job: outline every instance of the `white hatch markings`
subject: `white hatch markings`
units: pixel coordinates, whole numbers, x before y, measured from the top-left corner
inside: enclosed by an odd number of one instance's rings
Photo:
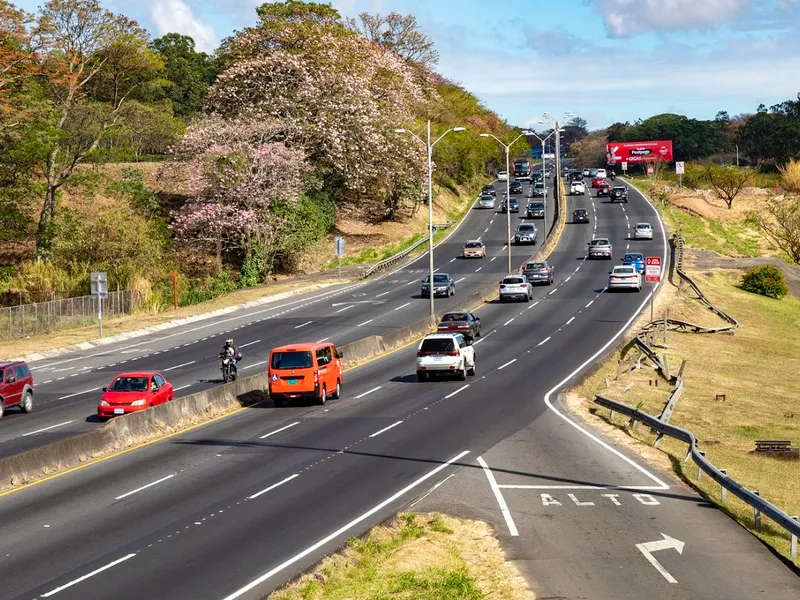
[[[299,329],[304,327],[314,322],[312,321],[308,321],[306,322],[301,324],[294,327],[294,329]],[[336,312],[340,312],[342,311],[338,311]],[[351,307],[353,306],[352,304]]]
[[[300,476],[298,474],[294,474],[281,481],[270,486],[259,492],[248,497],[249,501],[256,498],[282,485]]]
[[[507,505],[494,476],[489,467],[482,457],[478,456],[477,460],[487,477],[488,481],[497,501],[511,536],[518,536],[519,534]]]
[[[352,308],[356,305],[355,304],[351,304],[334,312],[338,313],[336,314],[343,312]]]
[[[498,366],[498,370],[501,370],[512,364],[518,360],[515,358],[499,367]]]
[[[541,346],[547,342],[551,339],[551,336],[549,336],[543,340],[538,344],[537,343],[537,347],[540,346]]]
[[[495,260],[496,260],[497,257],[495,256],[496,257],[492,257],[490,261],[491,262]]]
[[[278,429],[263,435],[258,438],[260,439],[264,439],[281,432],[286,430],[299,424],[301,421],[297,421]]]
[[[504,323],[504,326],[506,326],[510,324],[510,323],[514,321],[515,317],[512,318],[508,320],[508,321]]]
[[[267,363],[268,361],[269,360],[264,360],[242,367],[242,371],[247,369],[256,367]]]
[[[594,302],[594,300],[592,300],[584,307],[586,308],[590,307]]]
[[[378,386],[374,388],[355,396],[355,399],[359,399],[380,389],[382,389],[382,386]]]
[[[403,420],[400,420],[396,422],[368,436],[371,438],[377,437],[379,435],[403,423]]]
[[[127,560],[136,556],[136,553],[131,553],[91,572],[83,576],[42,595],[43,598],[47,598],[56,594],[61,591],[88,579]]]
[[[370,319],[357,325],[357,327],[360,327],[368,324],[372,322],[373,322],[374,319]]]
[[[21,437],[25,437],[33,435],[57,428],[74,422],[74,420],[70,420],[59,424],[53,425],[23,434]]]
[[[459,388],[453,392],[445,396],[445,399],[448,399],[456,395],[462,391],[470,387],[470,384],[467,384]]]
[[[467,277],[463,277],[460,279],[456,280],[456,283],[459,283],[465,280],[466,278]]]
[[[387,291],[380,294],[376,295],[376,298],[381,297],[385,295],[392,293],[392,290],[388,291]],[[413,283],[413,282],[414,281],[410,282]]]
[[[402,309],[410,305],[412,303],[410,302],[407,303],[402,305],[394,309],[394,311],[397,311]]]
[[[167,476],[155,481],[140,487],[131,491],[121,495],[115,498],[115,500],[120,500],[124,498],[132,495],[175,477],[175,473]]]
[[[196,363],[196,361],[192,361],[185,363],[164,369],[163,371],[165,372],[191,365]]]
[[[94,388],[74,393],[58,398],[58,400],[61,400],[71,398],[76,396],[93,392],[100,390],[101,388],[97,387],[95,388]]]
[[[261,340],[255,340],[255,341],[244,344],[238,347],[241,348],[247,347],[253,345],[254,345],[261,342]]]
[[[567,325],[574,321],[575,320],[575,316],[573,316],[564,324]]]
[[[481,271],[483,267],[478,267],[480,268],[477,268],[475,272],[477,273],[477,272]]]
[[[174,389],[173,391],[180,391],[184,389],[188,388],[192,386],[192,384],[188,384]]]

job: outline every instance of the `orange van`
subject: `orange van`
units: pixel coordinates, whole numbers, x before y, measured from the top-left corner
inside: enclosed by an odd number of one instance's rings
[[[271,349],[268,372],[269,376],[269,393],[276,406],[281,406],[286,400],[313,398],[319,405],[324,405],[329,397],[336,399],[340,397],[343,383],[342,354],[332,343],[325,342],[321,343],[293,344]]]

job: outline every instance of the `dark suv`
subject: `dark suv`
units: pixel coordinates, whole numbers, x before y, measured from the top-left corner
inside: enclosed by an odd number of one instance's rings
[[[614,186],[610,193],[610,200],[613,202],[618,200],[618,201],[627,203],[628,199],[628,189],[624,186]]]
[[[572,223],[589,223],[589,214],[587,209],[583,208],[578,208],[572,212],[573,218]]]
[[[610,188],[609,184],[605,183],[602,183],[598,186],[597,191],[597,197],[606,196],[610,196]]]
[[[0,373],[2,377],[0,381],[0,418],[2,418],[6,408],[18,405],[23,412],[28,413],[32,411],[33,405],[33,377],[27,364],[21,361],[15,362],[0,363]]]
[[[523,190],[522,182],[515,180],[510,182],[509,187],[509,192],[512,194],[522,194]]]

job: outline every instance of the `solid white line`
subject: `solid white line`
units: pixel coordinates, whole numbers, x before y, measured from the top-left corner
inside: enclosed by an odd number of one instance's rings
[[[394,311],[400,310],[410,305],[412,303],[410,302],[407,303],[394,309]]]
[[[519,534],[510,512],[493,474],[486,463],[480,455],[477,459],[487,477],[488,481],[497,501],[511,536],[517,537]]]
[[[235,600],[272,577],[291,566],[343,534],[392,503],[468,454],[471,451],[465,450],[432,470],[380,503],[309,547],[295,555],[226,597],[223,600]]]
[[[382,386],[378,386],[374,388],[362,393],[361,394],[354,397],[354,399],[359,399],[380,389],[382,389]]]
[[[591,300],[586,306],[585,304],[585,308],[587,308],[593,304],[594,300]]]
[[[120,500],[148,488],[163,482],[175,477],[175,473],[165,477],[121,495],[115,498],[115,500]]]
[[[477,273],[477,272],[481,271],[483,267],[479,267],[475,272]]]
[[[448,480],[456,475],[454,472],[444,479],[436,484],[427,492],[409,505],[409,509],[410,508],[421,502]]]
[[[242,348],[250,346],[261,342],[261,340],[258,340],[244,344],[243,344],[238,348]]]
[[[575,317],[575,316],[572,317],[564,324],[567,325],[574,321]]]
[[[46,431],[59,427],[72,423],[74,420],[69,421],[50,426],[33,431],[20,435],[24,437],[37,434]]]
[[[650,552],[647,548],[647,543],[636,544],[637,549],[639,549],[651,565],[656,568],[669,583],[677,584],[678,582],[660,563]]]
[[[557,490],[617,490],[656,491],[663,490],[663,488],[658,486],[637,485],[629,486],[605,485],[599,485],[595,486],[589,485],[535,485],[513,484],[501,484],[498,487],[502,489],[542,490],[546,490],[550,489]]]
[[[245,370],[251,368],[253,368],[267,363],[269,361],[265,360],[264,361],[260,361],[246,366],[241,369]]]
[[[543,340],[538,344],[537,343],[537,347],[540,346],[541,346],[551,339],[551,336],[549,336]]]
[[[260,439],[264,439],[297,425],[301,422],[297,421],[273,431],[263,435],[258,438]]]
[[[517,361],[517,359],[515,358],[510,361],[499,367],[498,366],[498,370],[501,370]]]
[[[379,435],[395,427],[403,422],[404,421],[400,420],[368,436],[371,438],[377,437]]]
[[[68,399],[69,398],[88,393],[96,391],[102,388],[93,388],[91,389],[82,391],[71,394],[58,398],[58,400]]]
[[[445,399],[448,399],[454,396],[464,390],[470,386],[470,384],[467,384],[449,394],[445,396]]]
[[[165,372],[173,370],[190,365],[196,363],[196,361],[192,361],[185,363],[168,368],[164,369],[163,371]]]
[[[357,327],[360,327],[368,324],[372,322],[373,322],[374,319],[370,319],[366,321],[357,325]]]
[[[381,297],[388,294],[392,293],[392,290],[376,295],[376,298]],[[413,281],[412,282],[413,284]]]
[[[309,321],[294,327],[294,329],[298,329],[306,326],[312,323],[313,323],[313,321]],[[336,312],[340,312],[342,311],[338,311]],[[353,305],[349,306],[352,307]]]
[[[299,477],[299,474],[294,474],[281,481],[268,487],[261,491],[248,497],[249,500],[252,500],[296,478]]]
[[[90,578],[131,558],[136,556],[136,553],[131,553],[124,557],[114,561],[90,573],[72,581],[49,592],[41,595],[44,599],[56,594],[61,591]]]
[[[509,325],[513,320],[514,322],[515,317],[508,320],[508,321],[504,323],[504,327],[505,326]]]
[[[173,391],[179,391],[187,388],[192,386],[192,384],[188,384],[177,388],[174,388]]]
[[[339,314],[337,313],[343,312],[352,308],[356,305],[352,304],[347,306],[346,306],[343,308],[336,311],[335,312],[335,313]]]

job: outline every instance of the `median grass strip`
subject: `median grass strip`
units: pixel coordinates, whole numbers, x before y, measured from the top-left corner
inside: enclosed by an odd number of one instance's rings
[[[688,361],[684,375],[685,389],[670,422],[693,431],[709,460],[747,488],[760,491],[761,495],[790,514],[800,514],[800,461],[790,461],[751,454],[756,439],[789,440],[800,446],[800,379],[794,376],[800,367],[800,300],[791,297],[775,300],[746,292],[738,288],[739,274],[724,270],[689,273],[710,300],[740,320],[742,327],[733,335],[668,332],[666,349],[658,348],[659,354],[666,353],[672,373],[676,372],[684,358]],[[593,405],[594,394],[600,393],[659,415],[672,388],[651,369],[636,370],[614,382],[619,354],[615,354],[576,390],[581,412],[590,410],[606,423],[625,430],[616,440],[635,439],[651,445],[655,437],[645,428],[630,429],[620,416],[609,420],[609,412]],[[698,482],[696,464],[684,461],[686,444],[666,438],[660,447],[674,472],[701,491],[749,529],[754,529],[753,509],[729,495],[726,504],[721,503],[720,488],[706,477]],[[670,317],[708,326],[725,325],[699,303],[690,291],[679,292],[667,284],[662,303],[670,308]],[[785,556],[789,557],[790,541],[786,533],[765,520],[760,537]],[[605,388],[605,377],[610,381],[610,388]],[[725,394],[725,400],[717,399],[717,394]],[[645,448],[645,455],[653,456],[652,451]]]
[[[349,539],[343,551],[326,558],[312,572],[268,596],[269,600],[370,600],[385,599],[480,600],[488,598],[507,600],[534,600],[534,595],[516,569],[506,559],[489,526],[483,522],[458,519],[443,514],[429,513],[424,514],[402,513],[389,523],[375,527],[365,537]]]

